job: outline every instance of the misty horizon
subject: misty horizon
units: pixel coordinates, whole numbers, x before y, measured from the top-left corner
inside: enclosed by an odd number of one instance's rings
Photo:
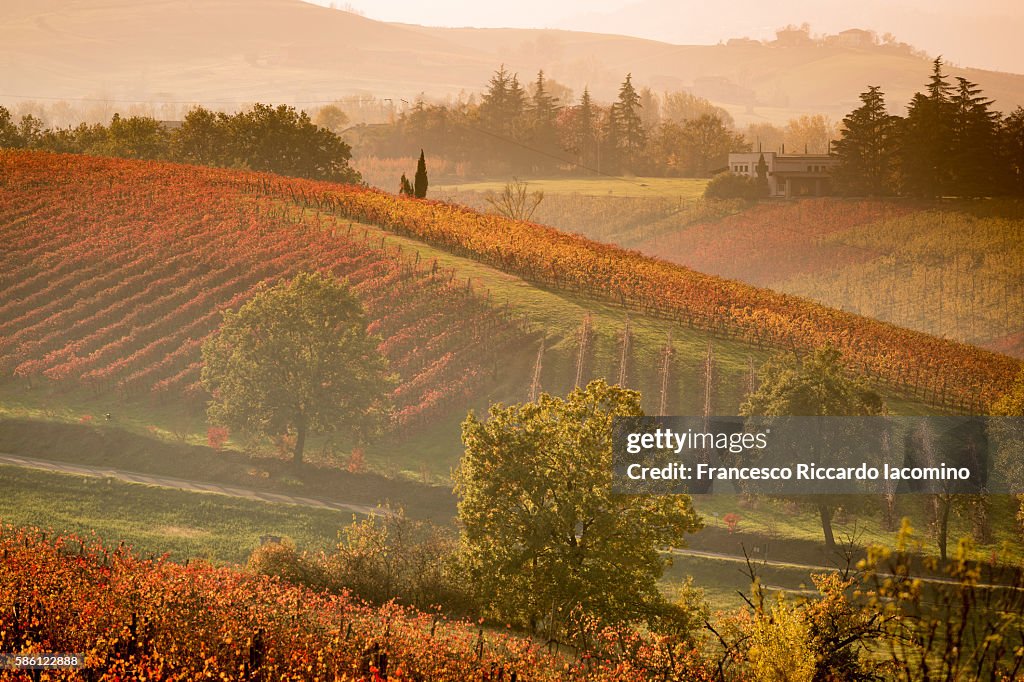
[[[788,25],[810,24],[812,35],[834,34],[852,28],[872,31],[881,36],[889,32],[899,41],[907,43],[958,66],[1024,74],[1024,54],[1014,48],[1016,36],[1024,29],[1024,16],[1016,4],[1005,0],[988,0],[968,6],[959,3],[904,0],[894,3],[872,0],[856,3],[815,3],[799,0],[784,5],[744,2],[728,7],[654,0],[601,0],[586,3],[574,0],[553,6],[536,0],[526,0],[513,6],[470,4],[456,0],[421,5],[404,0],[385,4],[359,0],[304,0],[311,3],[357,13],[373,20],[437,27],[557,29],[636,37],[679,45],[714,45],[734,38],[773,39],[775,31]],[[667,19],[681,16],[678,22]]]

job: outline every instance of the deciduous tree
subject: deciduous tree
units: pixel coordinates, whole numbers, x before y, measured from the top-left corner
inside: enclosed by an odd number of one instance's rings
[[[740,413],[746,416],[861,416],[882,414],[885,408],[882,398],[862,381],[848,376],[843,366],[841,352],[827,345],[807,357],[799,358],[790,354],[779,355],[769,360],[761,369],[759,386],[741,406]],[[836,548],[831,524],[836,505],[834,499],[824,496],[816,496],[812,503],[819,513],[826,545],[829,550]]]
[[[321,273],[302,273],[291,280],[262,291],[236,312],[226,310],[220,330],[203,344],[202,382],[212,395],[208,410],[211,421],[250,434],[271,436],[294,435],[293,462],[300,465],[307,435],[344,429],[354,434],[365,434],[373,429],[385,409],[386,397],[394,382],[377,347],[377,340],[367,334],[363,310],[348,285]]]
[[[485,421],[470,414],[463,425],[464,455],[456,477],[466,565],[493,616],[538,628],[545,623],[549,636],[556,637],[576,609],[610,623],[654,619],[667,605],[656,584],[668,562],[660,550],[683,545],[685,536],[702,525],[687,496],[624,496],[611,493],[612,421],[615,416],[641,416],[640,393],[597,381],[562,398],[542,394],[536,401],[511,406],[493,405]]]

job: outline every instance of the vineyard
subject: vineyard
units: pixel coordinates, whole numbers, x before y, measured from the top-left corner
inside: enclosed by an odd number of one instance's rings
[[[87,387],[97,392],[117,391],[125,397],[186,398],[199,396],[200,345],[219,325],[221,310],[237,308],[259,288],[304,270],[323,270],[350,281],[367,311],[370,332],[382,338],[380,348],[401,380],[393,395],[398,426],[413,427],[481,388],[502,351],[526,339],[522,325],[435,263],[423,262],[417,255],[384,249],[346,222],[284,208],[271,198],[243,194],[238,172],[93,158],[7,152],[0,154],[0,237],[5,245],[0,261],[0,371],[28,382]]]
[[[1024,357],[1024,281],[1019,274],[1024,271],[1024,207],[1019,202],[1001,201],[985,204],[927,204],[874,200],[813,199],[790,203],[763,204],[728,216],[710,216],[696,220],[684,215],[670,216],[648,227],[652,234],[639,240],[621,240],[629,234],[613,234],[611,240],[632,245],[641,251],[705,272],[813,299],[824,304],[898,325]]]
[[[394,395],[399,423],[413,426],[478,390],[508,358],[507,349],[533,356],[523,322],[433,259],[422,258],[415,244],[426,244],[518,276],[533,284],[620,306],[754,348],[804,351],[830,343],[842,350],[852,370],[917,400],[964,411],[981,411],[1007,387],[1018,368],[1013,358],[821,306],[810,301],[704,274],[585,238],[440,202],[408,200],[372,189],[240,172],[148,163],[18,152],[1,155],[4,181],[0,225],[6,246],[0,296],[0,371],[28,382],[48,382],[134,396],[193,396],[198,389],[199,344],[217,326],[220,310],[240,305],[259,286],[306,269],[326,269],[351,281],[361,297],[386,355],[402,381]],[[412,240],[404,250],[353,222],[377,225]],[[848,223],[874,218],[900,219],[900,211],[881,204]],[[659,384],[660,356],[629,374]],[[612,368],[592,367],[585,374],[615,378],[623,361]],[[806,221],[818,225],[844,224],[820,211]],[[832,251],[832,263],[848,248],[847,262],[857,261],[854,249],[840,245]],[[636,352],[613,341],[616,361]],[[524,395],[532,377],[523,375]]]
[[[478,213],[464,207],[433,201],[406,200],[375,190],[302,181],[244,178],[246,190],[280,198],[346,218],[365,221],[478,260],[541,285],[616,303],[651,315],[667,317],[704,332],[764,347],[806,351],[830,343],[842,351],[853,371],[907,393],[911,398],[964,411],[982,411],[1007,388],[1018,367],[1012,358],[947,339],[943,339],[817,304],[808,300],[707,275],[619,248],[539,225]]]
[[[680,675],[687,679],[711,679],[692,654],[670,652],[663,642],[633,633],[594,629],[591,650],[578,657],[556,653],[527,639],[391,604],[373,608],[348,596],[316,592],[232,568],[215,568],[202,562],[182,565],[163,560],[141,560],[125,547],[107,548],[94,541],[70,536],[49,539],[39,531],[0,528],[0,651],[28,653],[63,652],[82,654],[90,676],[69,679],[121,680],[126,679],[364,680],[647,680],[653,675]],[[26,672],[22,677],[7,675],[3,679],[32,680]]]

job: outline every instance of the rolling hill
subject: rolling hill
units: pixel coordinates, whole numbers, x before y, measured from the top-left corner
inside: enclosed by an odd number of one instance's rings
[[[900,108],[922,84],[928,67],[924,59],[896,50],[831,47],[698,46],[678,45],[623,36],[548,29],[431,28],[374,21],[354,14],[291,0],[145,0],[81,0],[37,2],[15,1],[0,6],[0,103],[13,104],[28,100],[88,98],[126,109],[133,101],[195,103],[227,107],[256,100],[308,104],[355,94],[372,94],[398,102],[422,94],[436,97],[480,90],[499,63],[530,77],[540,68],[579,93],[586,84],[599,99],[611,99],[624,74],[631,71],[636,82],[657,89],[690,89],[730,109],[738,122],[783,121],[796,114],[822,112],[838,117],[850,110],[867,84],[881,84],[894,108]],[[1024,103],[1024,76],[953,67],[950,73],[979,82],[1004,111]]]

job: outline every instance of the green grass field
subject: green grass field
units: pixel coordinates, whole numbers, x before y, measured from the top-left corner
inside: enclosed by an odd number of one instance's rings
[[[212,493],[194,493],[99,478],[51,473],[0,465],[0,522],[20,526],[33,526],[59,533],[73,533],[86,537],[94,534],[106,544],[115,546],[121,541],[133,546],[140,555],[168,553],[173,560],[204,559],[219,563],[244,563],[265,534],[289,538],[299,547],[312,551],[329,551],[337,541],[339,530],[352,521],[353,514],[289,505],[280,505],[234,498]]]
[[[518,178],[528,184],[528,191],[542,191],[546,194],[576,194],[594,196],[647,197],[656,197],[681,198],[685,200],[697,199],[701,197],[709,180],[702,178],[623,177],[581,177],[569,178],[557,177],[555,178]],[[501,192],[509,180],[495,180],[431,186],[430,190],[432,196],[448,194],[464,191],[485,192]]]

